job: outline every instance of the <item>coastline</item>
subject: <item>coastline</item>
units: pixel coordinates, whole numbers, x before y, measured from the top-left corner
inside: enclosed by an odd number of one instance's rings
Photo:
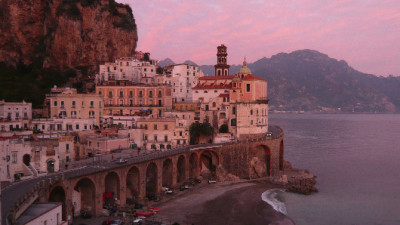
[[[265,191],[283,187],[281,186],[259,181],[244,181],[244,182],[208,184],[201,184],[191,190],[185,191],[186,193],[179,192],[166,201],[151,204],[161,208],[155,219],[171,223],[177,222],[181,224],[228,224],[232,225],[247,224],[252,224],[291,225],[295,224],[290,218],[283,214],[274,210],[267,202],[263,201],[261,196]]]

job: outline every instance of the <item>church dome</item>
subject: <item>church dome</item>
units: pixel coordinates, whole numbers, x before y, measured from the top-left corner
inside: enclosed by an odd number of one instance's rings
[[[246,59],[244,59],[242,68],[239,70],[239,74],[251,74],[251,70],[247,67],[247,64]]]

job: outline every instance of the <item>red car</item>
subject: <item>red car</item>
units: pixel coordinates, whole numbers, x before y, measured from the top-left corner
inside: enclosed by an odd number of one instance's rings
[[[107,219],[103,221],[102,225],[112,225],[110,224],[114,221],[110,219]]]

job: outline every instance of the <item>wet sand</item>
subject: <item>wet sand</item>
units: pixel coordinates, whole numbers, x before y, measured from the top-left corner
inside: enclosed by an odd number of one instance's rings
[[[277,187],[270,184],[258,183],[249,183],[245,183],[223,184],[224,183],[212,184],[202,184],[195,187],[191,190],[185,191],[185,193],[178,193],[168,201],[156,204],[162,208],[156,217],[160,220],[169,223],[177,222],[181,224],[191,224],[200,225],[204,224],[211,225],[215,224],[236,225],[250,224],[255,225],[260,224],[265,225],[269,224],[274,225],[291,225],[295,224],[289,218],[282,214],[277,212],[269,205],[265,202],[261,200],[261,194],[267,190]]]

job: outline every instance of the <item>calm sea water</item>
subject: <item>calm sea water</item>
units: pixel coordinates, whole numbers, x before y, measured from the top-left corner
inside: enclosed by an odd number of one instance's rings
[[[285,158],[292,163],[293,167],[307,169],[317,176],[317,186],[319,193],[308,196],[289,193],[280,194],[279,199],[286,203],[287,215],[293,219],[297,225],[307,225],[358,224],[367,225],[371,224],[394,225],[400,225],[400,115],[345,115],[271,114],[269,123],[281,126],[285,132]]]

